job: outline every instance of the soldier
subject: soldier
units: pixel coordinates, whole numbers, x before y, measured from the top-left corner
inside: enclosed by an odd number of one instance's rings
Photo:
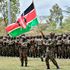
[[[35,44],[35,40],[33,39],[31,39],[30,44],[30,48],[31,58],[32,56],[35,57],[36,56],[36,52],[34,51],[36,51]]]
[[[5,36],[3,38],[3,45],[2,52],[3,56],[6,56],[6,42],[7,40]]]
[[[62,49],[63,53],[62,51],[62,57],[65,58],[66,58],[67,54],[66,55],[67,49],[67,36],[64,34],[62,38]]]
[[[47,68],[48,69],[50,69],[49,62],[49,58],[57,68],[58,70],[59,68],[59,67],[55,59],[54,60],[53,52],[55,45],[54,34],[52,33],[51,32],[49,41],[46,47],[46,51],[45,60]],[[40,31],[44,39],[46,39],[42,31]],[[45,42],[44,45],[46,45]]]
[[[41,50],[40,54],[41,53],[40,59],[41,57],[41,61],[44,61],[43,58],[45,56],[46,50],[46,45],[43,44],[44,41],[46,44],[46,40],[42,41],[44,40],[41,40],[41,44],[42,44],[40,47],[40,52]]]
[[[67,58],[69,58],[70,60],[70,36],[68,36],[67,39]]]
[[[62,48],[61,50],[62,44],[61,45],[62,41],[62,36],[58,36],[56,40],[57,40],[56,49],[57,47],[57,59],[58,57],[61,58],[62,56]]]
[[[19,49],[19,55],[21,63],[21,66],[23,66],[25,61],[25,66],[26,68],[27,66],[27,61],[28,63],[27,56],[27,42],[24,40],[26,40],[25,36],[24,38],[21,38],[20,41],[19,40],[16,44],[18,45]]]
[[[2,36],[0,36],[0,55],[2,55],[2,53],[3,43]]]

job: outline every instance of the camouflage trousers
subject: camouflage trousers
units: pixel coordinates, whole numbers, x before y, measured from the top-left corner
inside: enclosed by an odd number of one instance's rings
[[[48,69],[50,69],[49,60],[50,59],[57,68],[58,70],[59,68],[59,67],[54,57],[54,56],[53,52],[49,51],[47,52],[46,52],[45,56],[45,60],[47,68]]]

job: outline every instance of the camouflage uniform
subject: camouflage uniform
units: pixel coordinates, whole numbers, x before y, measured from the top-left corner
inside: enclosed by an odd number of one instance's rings
[[[66,51],[67,53],[67,38],[65,34],[62,38],[62,58],[66,58],[67,56]]]
[[[46,49],[45,61],[47,66],[47,69],[50,69],[49,62],[49,58],[57,68],[58,70],[59,68],[59,67],[55,59],[54,58],[54,54],[55,42],[54,40],[50,39],[49,43],[47,44],[46,45],[47,48]]]
[[[0,36],[0,54],[2,57],[2,54],[3,42],[2,38]]]
[[[68,36],[67,41],[67,58],[69,58],[70,60],[70,36]]]
[[[58,70],[59,68],[59,67],[55,59],[54,58],[54,53],[53,53],[56,43],[54,42],[56,42],[54,38],[55,34],[54,33],[50,33],[50,36],[49,40],[47,44],[44,43],[44,45],[46,45],[46,51],[45,60],[47,68],[48,69],[50,69],[49,62],[49,58],[57,68]],[[46,38],[42,32],[41,33],[44,39],[46,39]]]
[[[7,40],[4,36],[3,41],[3,45],[2,52],[3,56],[6,56],[6,45],[7,47],[6,40]]]
[[[25,66],[27,66],[27,62],[29,61],[27,60],[27,42],[24,41],[25,38],[24,39],[22,37],[21,40],[19,42],[17,42],[17,44],[19,48],[19,57],[20,57],[20,61],[21,61],[21,66],[23,66],[25,61]],[[23,41],[24,41],[24,42]]]
[[[62,49],[61,51],[62,43],[62,37],[60,36],[58,36],[56,40],[57,40],[57,45],[56,43],[57,51],[57,58],[61,58],[62,56]]]
[[[36,56],[36,52],[35,41],[34,39],[31,39],[30,44],[30,52],[31,58],[32,56],[35,57]]]

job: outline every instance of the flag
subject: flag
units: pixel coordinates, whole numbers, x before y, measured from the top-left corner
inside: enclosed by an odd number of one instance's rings
[[[18,23],[13,23],[9,25],[6,27],[6,30],[11,37],[15,37],[20,35],[26,32],[30,31],[31,27],[27,26],[27,28],[25,28],[25,29],[18,25]]]
[[[30,6],[22,13],[20,18],[17,20],[22,27],[25,28],[26,28],[27,25],[31,27],[34,26],[36,26],[38,23],[36,12],[34,6],[33,1]],[[20,19],[20,20],[19,21],[19,19]]]
[[[24,11],[18,19],[17,22],[14,23],[6,27],[6,30],[11,37],[15,37],[20,35],[26,32],[30,31],[32,26],[36,26],[38,23],[37,16],[36,18],[36,13],[33,2],[32,2],[28,8]]]
[[[24,21],[24,19],[21,15],[18,19],[17,23],[24,28],[26,28],[26,24],[25,26],[23,19]]]

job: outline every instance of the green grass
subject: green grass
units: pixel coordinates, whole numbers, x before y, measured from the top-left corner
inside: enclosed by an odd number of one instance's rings
[[[28,67],[22,67],[20,66],[20,62],[19,58],[15,57],[0,57],[0,70],[46,70],[46,67],[45,62],[41,62],[40,59],[41,58],[28,58],[29,62],[28,60]],[[56,59],[58,63],[59,64],[61,69],[59,70],[70,70],[70,60],[68,59]],[[49,70],[56,70],[56,67],[53,65],[51,61],[50,60],[50,65],[51,69]]]

